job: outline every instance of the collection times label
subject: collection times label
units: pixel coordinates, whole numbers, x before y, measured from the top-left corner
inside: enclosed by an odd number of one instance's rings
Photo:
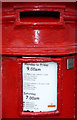
[[[57,63],[53,62],[45,62],[43,63],[23,63],[22,67],[23,79],[23,111],[38,112],[43,111],[41,112],[48,111],[53,111],[57,110]]]

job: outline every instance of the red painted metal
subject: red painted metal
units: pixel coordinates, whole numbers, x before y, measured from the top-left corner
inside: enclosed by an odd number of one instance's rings
[[[2,117],[2,74],[1,69],[2,71],[2,65],[1,67],[2,63],[1,56],[0,57],[0,120]]]
[[[60,72],[58,78],[59,76],[58,82],[60,81],[60,84],[58,83],[60,89],[58,92],[60,92],[60,94],[58,94],[59,99],[58,104],[60,108],[59,109],[60,113],[58,114],[55,113],[55,115],[51,113],[54,113],[52,112],[48,112],[48,116],[47,113],[43,114],[44,113],[28,113],[23,113],[22,108],[22,96],[21,98],[22,92],[22,86],[21,81],[22,83],[21,73],[22,75],[21,62],[19,61],[25,62],[23,61],[27,62],[28,59],[19,58],[15,57],[10,57],[7,56],[3,57],[2,65],[3,65],[3,72],[2,80],[3,78],[2,90],[3,94],[2,99],[2,109],[3,107],[2,114],[3,118],[20,118],[24,117],[29,118],[27,117],[32,118],[34,116],[38,118],[69,118],[73,118],[75,113],[75,95],[74,97],[75,90],[74,86],[75,82],[75,66],[73,69],[67,70],[66,68],[66,64],[67,58],[74,58],[74,56],[63,57],[50,59],[42,59],[40,58],[40,60],[45,61],[53,61],[51,60],[58,62],[59,65],[60,63],[59,72]],[[29,62],[30,62],[34,59],[29,59],[28,63]],[[37,59],[38,61],[39,59],[39,58]],[[35,58],[34,61],[36,60]]]
[[[71,3],[32,3],[8,3],[10,5],[6,5],[8,4],[3,2],[3,6],[2,10],[3,16],[2,15],[3,21],[2,28],[3,34],[2,39],[3,37],[2,45],[3,43],[2,49],[3,49],[2,53],[8,55],[39,55],[40,52],[40,55],[60,55],[71,54],[75,53],[75,6]],[[20,22],[20,17],[19,15],[21,11],[55,11],[60,12],[60,18],[59,22],[55,21],[54,17],[53,19],[47,17],[45,18],[42,17],[38,18],[38,17],[34,19],[35,18],[30,17],[30,18],[27,17],[23,19],[23,23],[21,20]],[[67,34],[68,32],[68,36]]]
[[[59,20],[55,19],[53,18],[55,17],[51,18],[45,17],[47,18],[43,17],[45,18],[42,17],[38,18],[39,17],[32,18],[31,16],[31,20],[29,17],[26,17],[26,20],[24,17],[21,21],[20,17],[20,13],[22,12],[33,11],[46,11],[46,8],[42,8],[38,9],[34,8],[36,9],[28,8],[26,9],[19,9],[21,10],[17,9],[19,10],[16,9],[16,25],[27,25],[27,26],[31,25],[35,26],[33,25],[42,25],[40,26],[45,25],[45,26],[47,25],[51,26],[49,25],[63,25],[64,24],[63,15],[63,10],[65,9],[62,8],[57,10],[54,8],[48,8],[47,12],[48,11],[59,12],[60,13],[60,17]]]
[[[18,99],[20,100],[18,105],[19,107],[19,112],[20,116],[48,116],[60,114],[61,110],[61,104],[62,106],[61,99],[61,95],[62,97],[61,90],[61,85],[62,87],[61,80],[61,73],[62,75],[61,71],[62,73],[61,68],[61,62],[62,62],[60,58],[55,59],[51,58],[19,58],[18,61],[18,80],[19,78],[18,84],[19,88],[18,93],[19,91],[18,95]],[[57,97],[58,101],[58,106],[57,110],[53,112],[54,111],[50,112],[42,112],[44,113],[40,112],[23,112],[22,108],[23,110],[22,98],[23,100],[22,95],[22,63],[30,63],[28,62],[32,63],[35,62],[33,63],[38,62],[57,62],[58,66],[58,94],[57,92],[58,96],[58,99]]]
[[[74,58],[75,60],[75,45],[76,47],[75,38],[75,4],[73,3],[35,3],[12,3],[8,2],[10,3],[3,3],[2,8],[2,56],[2,95],[2,117],[5,118],[34,118],[43,118],[41,119],[50,118],[74,118],[75,114],[75,65],[74,63],[74,68],[67,70],[67,59],[70,58]],[[53,112],[37,112],[39,113],[33,112],[26,112],[26,113],[22,111],[22,63],[25,62],[40,62],[54,61],[58,63],[58,107],[57,111]],[[24,12],[25,11],[53,11],[60,12],[60,16],[58,21],[53,18],[53,20],[52,20],[48,18],[45,19],[42,17],[34,19],[33,18],[29,18],[21,20],[20,16],[20,12]],[[36,57],[37,58],[21,58],[24,56],[29,56],[31,57],[32,55]],[[38,58],[37,55],[42,57]],[[43,57],[48,57],[46,58],[41,58]]]

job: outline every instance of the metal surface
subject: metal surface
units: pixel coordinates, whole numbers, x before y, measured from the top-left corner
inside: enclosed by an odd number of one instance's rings
[[[3,22],[2,27],[3,34],[2,35],[2,53],[8,55],[39,55],[40,52],[40,55],[60,55],[71,54],[75,53],[75,44],[76,46],[75,39],[75,4],[69,3],[20,3],[3,3],[2,13],[2,18]],[[45,16],[40,15],[39,17],[37,16],[27,16],[27,14],[25,18],[25,16],[21,17],[20,14],[24,12],[28,12],[31,11],[36,12],[40,11],[58,12],[60,13],[60,16],[58,17],[57,14],[54,15],[50,17],[43,15]],[[59,18],[56,18],[54,18],[56,17],[55,16]],[[68,36],[67,34],[68,32]]]
[[[74,68],[74,59],[72,58],[68,59],[67,60],[67,69],[71,69]]]
[[[61,111],[61,96],[60,98],[61,94],[61,60],[59,59],[55,60],[57,59],[43,58],[34,58],[30,59],[26,58],[25,60],[25,58],[23,59],[19,58],[21,59],[18,59],[18,75],[19,77],[18,78],[20,82],[18,84],[19,88],[18,92],[19,90],[19,97],[21,105],[21,107],[19,104],[19,112],[21,116],[33,116],[31,115],[36,116],[46,116],[49,115],[47,116],[59,114]],[[58,107],[56,111],[42,112],[32,112],[34,113],[30,112],[23,112],[22,109],[22,71],[21,73],[22,68],[22,64],[23,62],[28,63],[32,62],[30,63],[34,62],[32,63],[37,62],[37,63],[40,62],[53,62],[51,61],[56,62],[57,62],[59,67],[58,70],[58,84],[57,82],[58,86],[58,94],[57,92],[58,96],[57,100],[58,98],[58,103],[57,107]]]
[[[74,94],[75,90],[74,83],[75,85],[75,75],[74,77],[75,71],[75,66],[73,69],[67,70],[67,65],[66,67],[67,61],[66,63],[67,59],[68,59],[72,57],[73,59],[73,56],[69,56],[71,57],[65,57],[49,59],[36,58],[32,59],[31,58],[29,59],[13,57],[3,57],[2,63],[3,67],[3,72],[2,80],[3,78],[2,90],[3,94],[2,99],[2,114],[3,118],[20,118],[24,117],[29,118],[33,117],[50,118],[48,117],[57,118],[73,118],[75,113],[74,108],[75,110],[75,98]],[[22,107],[22,70],[21,63],[24,62],[43,61],[43,62],[52,61],[58,62],[59,66],[58,83],[58,108],[59,112],[40,112],[23,112]]]
[[[5,118],[31,118],[35,119],[40,118],[44,119],[47,118],[74,118],[75,114],[75,64],[71,69],[67,70],[67,59],[75,59],[75,45],[76,47],[75,38],[75,4],[73,3],[16,3],[12,2],[14,3],[3,3],[2,8],[2,39],[2,92],[2,117]],[[40,62],[51,62],[49,61],[53,61],[58,63],[58,90],[57,94],[58,94],[57,98],[58,102],[57,101],[58,106],[56,111],[44,112],[23,112],[22,101],[23,103],[22,96],[22,63],[26,63],[33,62],[33,63]],[[35,16],[37,17],[32,17],[33,14],[26,17],[26,13],[30,11],[35,11]],[[49,13],[47,12],[52,12],[52,16],[50,17],[44,15],[45,10],[48,15]],[[37,11],[44,11],[39,13],[42,15],[39,18],[37,15]],[[33,54],[34,58],[31,58]],[[19,15],[22,14],[24,15]],[[29,54],[29,59],[28,57]],[[36,56],[38,55],[39,57]]]

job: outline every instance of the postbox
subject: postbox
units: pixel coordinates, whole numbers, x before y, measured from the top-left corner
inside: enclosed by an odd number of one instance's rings
[[[29,3],[18,3],[14,2],[12,3],[8,2],[10,3],[2,3],[2,95],[2,118],[42,118],[42,119],[49,118],[75,118],[75,52],[76,54],[75,47],[75,43],[76,45],[75,38],[75,4],[73,3],[58,3],[54,2],[46,3],[33,2]]]

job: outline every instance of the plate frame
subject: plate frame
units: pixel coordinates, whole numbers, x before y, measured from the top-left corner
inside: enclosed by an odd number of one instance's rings
[[[42,117],[46,116],[57,115],[61,113],[61,107],[62,109],[61,105],[62,107],[62,93],[61,95],[62,91],[62,87],[61,89],[62,85],[62,59],[60,58],[47,58],[49,57],[42,58],[44,57],[40,58],[36,57],[38,58],[18,58],[17,61],[18,65],[17,63],[18,67],[18,80],[17,84],[18,92],[18,97],[17,95],[18,101],[17,100],[18,104],[18,110],[19,116],[27,117],[30,116],[28,117],[33,116],[39,116],[37,117],[41,116],[39,117],[43,116]],[[23,87],[22,89],[23,85],[23,81],[22,83],[23,78],[22,73],[22,64],[25,63],[38,63],[39,62],[55,62],[59,65],[58,66],[57,78],[58,76],[57,81],[57,110],[55,111],[39,112],[24,112],[23,109]]]

